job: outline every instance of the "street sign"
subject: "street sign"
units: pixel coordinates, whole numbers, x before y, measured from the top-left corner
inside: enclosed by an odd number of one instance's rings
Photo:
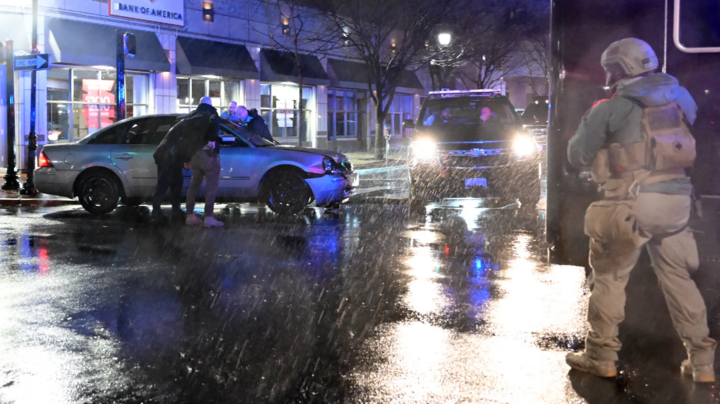
[[[32,55],[14,56],[14,71],[46,70],[50,68],[50,58],[49,54],[30,54]]]

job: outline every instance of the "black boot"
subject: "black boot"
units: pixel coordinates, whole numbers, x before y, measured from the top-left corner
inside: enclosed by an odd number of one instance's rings
[[[177,208],[173,208],[172,213],[171,219],[173,223],[177,223],[184,224],[186,219],[186,214],[179,207]]]
[[[168,224],[168,222],[167,218],[163,215],[161,211],[157,210],[159,211],[153,211],[151,215],[151,219],[150,221],[152,225],[156,226],[160,226]]]

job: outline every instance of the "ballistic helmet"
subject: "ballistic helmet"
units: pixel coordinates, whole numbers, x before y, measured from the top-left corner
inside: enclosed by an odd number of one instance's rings
[[[648,43],[642,40],[635,38],[625,38],[611,44],[603,53],[601,59],[601,64],[606,72],[606,85],[611,86],[610,79],[611,81],[612,72],[620,70],[628,77],[634,77],[649,72],[654,71],[658,66],[658,59],[655,53]]]

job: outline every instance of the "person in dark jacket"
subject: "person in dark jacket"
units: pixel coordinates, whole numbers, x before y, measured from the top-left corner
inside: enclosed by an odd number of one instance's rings
[[[194,113],[208,115],[210,124],[200,132],[203,136],[200,149],[195,152],[191,159],[192,177],[186,200],[186,208],[187,212],[186,225],[197,225],[202,224],[206,227],[222,227],[224,224],[214,218],[214,203],[217,193],[221,169],[219,151],[221,140],[219,136],[219,124],[220,118],[216,109],[212,106],[210,97],[203,97],[200,104]],[[196,196],[204,179],[206,183],[204,221],[195,215],[194,210]]]
[[[166,220],[163,215],[160,206],[169,187],[170,190],[173,221],[178,221],[183,222],[185,219],[185,213],[180,209],[181,199],[181,194],[183,182],[183,161],[176,155],[172,154],[172,148],[180,141],[181,130],[173,130],[171,129],[165,137],[154,154],[154,158],[157,165],[157,184],[153,202],[151,220],[158,225]]]
[[[218,139],[219,121],[217,111],[210,105],[201,103],[196,110],[175,124],[159,144],[153,156],[158,167],[158,178],[156,190],[153,201],[152,220],[158,224],[165,221],[160,206],[169,187],[170,190],[173,220],[186,221],[185,214],[180,208],[183,179],[183,167],[190,170],[192,157],[209,142]],[[210,102],[209,98],[205,101]],[[219,142],[215,143],[219,146]]]
[[[254,108],[250,110],[243,106],[239,106],[237,112],[243,125],[251,132],[271,142],[275,143],[275,142],[264,120]]]

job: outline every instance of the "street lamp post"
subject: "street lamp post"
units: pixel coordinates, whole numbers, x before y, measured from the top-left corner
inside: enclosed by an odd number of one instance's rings
[[[15,190],[19,189],[20,185],[15,167],[16,163],[15,142],[15,118],[14,95],[14,81],[13,58],[13,41],[8,39],[5,43],[4,50],[6,74],[6,106],[7,112],[6,120],[7,158],[6,162],[7,164],[6,174],[4,177],[5,182],[2,186],[2,190]]]
[[[38,192],[34,184],[34,173],[37,147],[36,120],[37,69],[32,69],[31,74],[30,111],[30,132],[28,138],[28,151],[26,163],[27,176],[26,181],[20,193],[26,195],[36,195]],[[33,0],[32,5],[32,19],[33,23],[32,34],[32,54],[38,54],[37,15],[38,0]]]

